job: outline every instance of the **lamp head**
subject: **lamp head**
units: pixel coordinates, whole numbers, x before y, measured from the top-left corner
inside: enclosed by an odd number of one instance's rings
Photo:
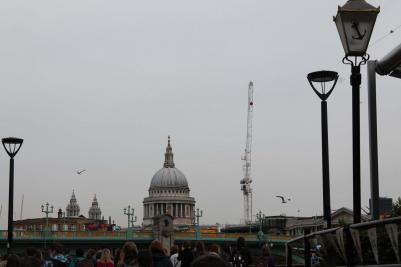
[[[15,156],[18,152],[22,145],[23,141],[23,139],[14,137],[6,137],[8,138],[3,138],[2,141],[3,146],[10,157],[10,158],[14,158]]]
[[[329,97],[333,90],[338,80],[339,76],[337,72],[322,70],[324,71],[319,71],[308,73],[307,78],[312,88],[322,101],[324,101]],[[315,84],[320,84],[320,89],[316,88]],[[328,87],[327,84],[332,83],[330,89],[330,84]]]
[[[346,4],[338,7],[338,11],[336,16],[333,19],[337,27],[344,50],[346,56],[364,56],[366,53],[377,16],[380,11],[380,7],[377,8],[369,4],[364,0],[348,0]]]

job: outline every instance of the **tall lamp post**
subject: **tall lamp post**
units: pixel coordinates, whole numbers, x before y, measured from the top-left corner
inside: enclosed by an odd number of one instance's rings
[[[321,100],[321,120],[322,142],[322,164],[323,204],[323,208],[324,218],[326,222],[328,230],[331,228],[331,216],[330,193],[330,186],[329,163],[329,157],[328,134],[327,109],[327,103],[326,101],[332,92],[337,82],[338,78],[338,73],[333,71],[318,71],[307,74],[307,78],[312,88]],[[331,88],[329,87],[326,88],[327,83],[332,83]],[[316,88],[315,84],[320,84],[320,89]]]
[[[196,238],[197,240],[200,239],[200,218],[203,217],[203,211],[198,208],[197,208],[195,213],[195,210],[193,210],[194,221],[196,232]]]
[[[52,205],[49,210],[49,204],[47,201],[45,205],[41,205],[41,212],[46,214],[46,224],[44,234],[44,246],[46,249],[46,245],[47,237],[49,232],[48,219],[48,215],[54,211],[54,207]]]
[[[13,212],[14,190],[14,158],[20,149],[24,140],[20,138],[11,137],[2,139],[2,144],[10,158],[10,162],[9,185],[9,192],[8,215],[8,230],[7,249],[7,253],[11,253],[13,246]]]
[[[361,223],[361,199],[360,156],[360,89],[361,79],[360,66],[366,64],[370,56],[366,53],[377,16],[381,9],[368,4],[365,0],[348,0],[346,4],[338,7],[338,12],[334,19],[344,49],[345,55],[342,63],[351,65],[351,72],[350,81],[352,88],[352,122],[353,144],[353,203],[354,223]]]
[[[133,221],[134,216],[134,212],[135,212],[134,208],[131,208],[131,207],[129,204],[127,208],[124,208],[124,214],[127,215],[128,219],[127,237],[131,238],[133,237],[133,233],[132,228],[134,220]],[[135,216],[135,220],[136,222],[136,218]]]
[[[259,231],[262,232],[263,230],[263,219],[265,218],[265,214],[263,213],[259,210],[260,211],[256,214],[256,218],[259,223]]]

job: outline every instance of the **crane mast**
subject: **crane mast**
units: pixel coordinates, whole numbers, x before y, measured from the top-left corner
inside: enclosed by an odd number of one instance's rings
[[[248,87],[248,100],[247,104],[248,108],[247,113],[247,127],[246,144],[244,156],[242,158],[243,162],[243,166],[244,178],[240,181],[241,187],[242,192],[243,190],[244,204],[244,221],[247,225],[252,222],[252,190],[251,185],[252,181],[251,176],[251,157],[252,135],[252,131],[253,109],[253,82],[251,81]]]

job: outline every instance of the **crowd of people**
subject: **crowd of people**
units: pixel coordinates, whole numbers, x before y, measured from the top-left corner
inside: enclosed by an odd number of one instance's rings
[[[112,252],[109,248],[95,249],[90,249],[85,252],[81,249],[76,249],[75,254],[73,256],[66,252],[60,244],[54,244],[48,250],[43,253],[37,249],[29,248],[22,254],[11,254],[3,256],[0,260],[0,267],[203,267],[207,266],[216,267],[245,267],[249,266],[264,267],[273,267],[275,266],[268,244],[261,245],[261,255],[254,260],[246,245],[244,237],[238,237],[236,246],[225,246],[222,248],[216,244],[211,245],[208,249],[202,241],[197,242],[193,249],[189,241],[184,242],[181,246],[175,245],[168,251],[164,249],[161,242],[157,240],[152,241],[148,249],[139,250],[134,242],[126,242],[120,249],[116,249]]]

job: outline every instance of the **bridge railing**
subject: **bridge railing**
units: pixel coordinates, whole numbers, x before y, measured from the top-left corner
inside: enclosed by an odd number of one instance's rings
[[[119,231],[48,231],[50,232],[42,231],[22,231],[16,230],[12,233],[15,240],[22,239],[26,240],[33,239],[31,240],[58,239],[116,239],[127,240],[135,238],[136,239],[152,239],[152,233],[148,232],[141,232]],[[3,240],[7,239],[7,230],[2,230],[0,233],[0,240],[3,239]]]
[[[399,244],[400,236],[401,217],[388,218],[390,219],[379,220],[350,225],[307,234],[291,240],[286,243],[286,256],[287,266],[293,266],[293,259],[302,257],[305,266],[311,266],[312,262],[320,261],[321,265],[328,266],[378,265],[397,264],[392,266],[401,266],[400,257],[400,248]]]
[[[15,230],[13,233],[14,239],[37,240],[42,240],[46,239],[51,240],[72,239],[119,239],[123,240],[140,239],[153,239],[153,233],[149,231],[147,232],[137,231],[131,232],[133,231],[48,231],[50,232],[42,231],[23,231]],[[194,231],[191,232],[175,232],[174,235],[177,240],[198,240],[204,239],[211,240],[215,239],[216,240],[235,241],[239,236],[243,236],[247,241],[257,241],[258,239],[257,235],[245,233],[204,233],[198,234]],[[0,231],[0,239],[7,240],[7,231],[5,230]],[[276,239],[272,236],[272,241]]]

